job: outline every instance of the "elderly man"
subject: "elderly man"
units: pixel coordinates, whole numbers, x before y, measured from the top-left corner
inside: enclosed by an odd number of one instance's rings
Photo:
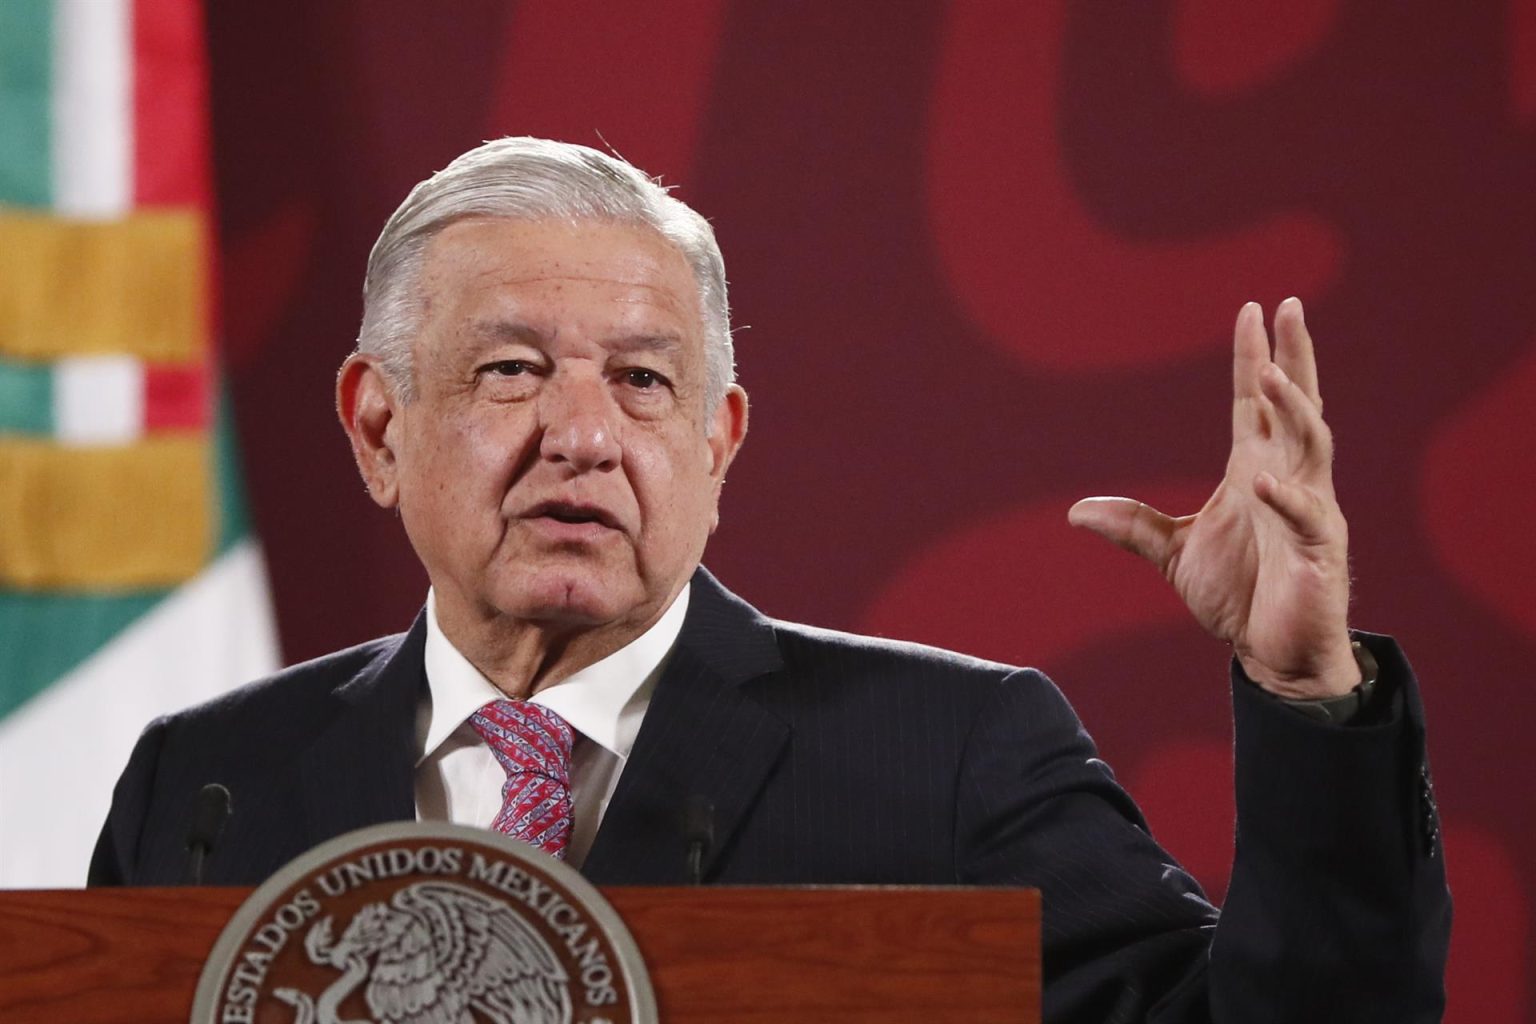
[[[416,816],[493,826],[566,858],[597,883],[678,883],[690,872],[684,808],[711,805],[713,842],[695,869],[712,883],[1018,883],[1042,889],[1047,1021],[1437,1020],[1449,916],[1414,679],[1394,643],[1347,630],[1346,528],[1330,483],[1331,447],[1301,305],[1291,299],[1275,313],[1273,358],[1259,308],[1244,307],[1235,327],[1234,441],[1225,479],[1199,514],[1175,520],[1125,498],[1082,501],[1070,518],[1156,563],[1204,627],[1233,646],[1239,836],[1229,896],[1221,917],[1153,839],[1057,690],[1040,672],[766,619],[699,567],[726,473],[747,432],[747,398],[734,379],[723,266],[708,223],[626,163],[582,147],[506,138],[473,150],[415,189],[386,225],[369,261],[360,345],[339,374],[338,409],[371,496],[398,514],[431,582],[426,608],[409,631],[310,662],[148,727],[125,771],[91,869],[95,882],[157,884],[181,876],[187,813],[202,784],[224,782],[240,807],[208,868],[213,882],[256,883],[311,845],[358,826]]]

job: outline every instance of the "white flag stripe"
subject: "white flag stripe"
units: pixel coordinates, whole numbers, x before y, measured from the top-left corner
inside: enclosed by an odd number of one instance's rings
[[[275,670],[279,660],[260,545],[247,538],[113,639],[107,646],[0,722],[0,887],[77,887],[83,885],[90,854],[110,804],[111,791],[141,728],[156,716],[196,703]]]
[[[122,444],[138,439],[143,433],[144,411],[144,366],[132,356],[112,355],[88,357],[67,357],[54,364],[53,383],[54,437],[65,445]]]
[[[132,17],[131,0],[55,0],[53,29],[52,94],[52,148],[54,209],[59,215],[86,218],[110,218],[124,215],[131,210],[134,191],[133,168]]]

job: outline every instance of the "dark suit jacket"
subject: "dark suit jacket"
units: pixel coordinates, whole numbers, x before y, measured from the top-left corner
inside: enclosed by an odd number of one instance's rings
[[[598,884],[677,884],[686,879],[683,809],[694,796],[714,803],[716,840],[704,864],[706,881],[726,883],[885,883],[1027,885],[1042,890],[1047,1021],[1380,1021],[1395,1024],[1438,1019],[1450,910],[1424,761],[1420,707],[1410,670],[1390,640],[1369,639],[1382,668],[1381,724],[1344,728],[1319,724],[1284,707],[1241,679],[1234,682],[1238,820],[1237,856],[1221,921],[1193,882],[1155,842],[1057,688],[1041,674],[913,645],[847,635],[767,619],[698,571],[685,624],[582,872]],[[327,656],[150,724],[119,783],[90,873],[93,884],[170,884],[183,877],[187,827],[197,790],[215,780],[229,787],[236,811],[207,868],[210,883],[259,883],[290,859],[325,839],[365,825],[413,817],[414,720],[424,688],[423,620],[407,633]]]

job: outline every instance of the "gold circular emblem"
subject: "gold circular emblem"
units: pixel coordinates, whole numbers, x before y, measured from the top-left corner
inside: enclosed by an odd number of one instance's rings
[[[365,828],[326,842],[288,864],[253,893],[223,930],[200,976],[191,1019],[194,1024],[448,1024],[655,1024],[655,1000],[639,952],[615,911],[573,868],[526,845],[486,830],[446,824],[402,822]]]

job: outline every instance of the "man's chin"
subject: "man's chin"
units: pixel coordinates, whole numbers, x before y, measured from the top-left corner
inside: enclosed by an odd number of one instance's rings
[[[500,604],[503,611],[513,617],[529,621],[577,627],[592,627],[643,616],[642,606],[648,597],[637,584],[622,585],[577,574],[554,573],[541,575]]]

